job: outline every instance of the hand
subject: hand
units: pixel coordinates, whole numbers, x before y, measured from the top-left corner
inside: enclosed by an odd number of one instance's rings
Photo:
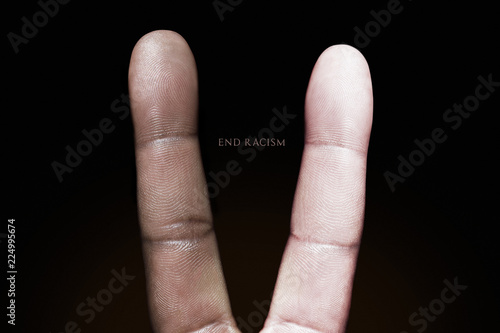
[[[171,31],[155,31],[144,36],[134,48],[130,63],[129,86],[134,127],[137,170],[139,215],[145,260],[150,313],[154,332],[239,332],[231,312],[214,233],[205,179],[201,163],[197,132],[198,87],[195,61],[188,45],[180,35]],[[290,236],[284,254],[268,317],[262,332],[344,332],[349,312],[352,286],[363,226],[367,151],[372,121],[372,90],[369,69],[362,55],[354,48],[344,45],[329,47],[319,58],[311,75],[305,102],[305,147],[293,207]]]

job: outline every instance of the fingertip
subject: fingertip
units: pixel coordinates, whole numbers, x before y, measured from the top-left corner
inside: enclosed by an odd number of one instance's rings
[[[339,57],[346,61],[357,64],[356,66],[366,67],[368,70],[368,64],[365,58],[361,52],[357,49],[347,44],[337,44],[329,47],[323,51],[319,58],[320,59],[326,58],[332,60],[334,60]]]
[[[372,124],[372,117],[373,103],[371,77],[368,64],[364,56],[354,47],[343,44],[328,47],[319,57],[312,72],[306,96],[306,142],[329,142],[361,151],[366,151]]]
[[[156,49],[159,47],[170,47],[185,48],[189,49],[188,43],[186,41],[180,34],[174,31],[170,30],[156,30],[145,34],[138,40],[134,47],[132,54],[140,54],[145,51],[148,51]]]
[[[132,52],[129,70],[129,89],[132,113],[136,131],[136,138],[137,142],[148,141],[167,132],[179,132],[192,133],[196,132],[198,97],[198,88],[196,64],[189,45],[183,37],[176,32],[168,30],[157,30],[146,34],[137,42]]]

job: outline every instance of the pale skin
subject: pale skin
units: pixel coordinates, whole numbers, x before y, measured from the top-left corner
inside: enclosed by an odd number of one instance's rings
[[[132,53],[129,74],[129,87],[135,135],[139,215],[146,271],[148,300],[152,326],[155,332],[240,332],[232,315],[216,241],[197,135],[198,101],[198,87],[196,63],[187,42],[174,31],[153,31],[139,40]],[[363,56],[355,49],[345,44],[328,47],[319,57],[311,75],[305,99],[305,144],[292,212],[291,231],[284,253],[269,313],[262,332],[267,333],[296,332],[344,332],[348,318],[354,276],[364,220],[366,161],[372,121],[372,88],[369,68]]]

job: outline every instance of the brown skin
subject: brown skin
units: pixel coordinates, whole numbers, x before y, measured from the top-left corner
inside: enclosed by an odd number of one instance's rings
[[[198,82],[195,60],[186,41],[177,33],[170,31],[154,31],[141,38],[135,47],[130,62],[129,85],[135,136],[140,221],[147,276],[150,314],[155,332],[239,332],[232,316],[215,237],[197,135]],[[304,153],[292,212],[291,233],[283,258],[269,314],[262,333],[290,332],[344,332],[349,312],[352,286],[363,225],[365,196],[366,158],[372,121],[372,90],[369,69],[363,56],[353,48],[343,44],[326,49],[316,63],[308,87],[305,105],[306,132]]]

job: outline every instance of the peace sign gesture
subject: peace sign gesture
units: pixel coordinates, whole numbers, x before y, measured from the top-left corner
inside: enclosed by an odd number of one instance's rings
[[[130,62],[129,85],[135,136],[139,214],[145,260],[150,312],[155,332],[239,332],[231,312],[217,247],[197,136],[198,85],[195,61],[188,45],[180,35],[171,31],[155,31],[144,36],[135,47]],[[364,218],[366,158],[372,121],[372,93],[369,69],[362,55],[352,47],[341,45],[328,48],[318,59],[311,76],[305,102],[305,147],[293,207],[290,236],[284,254],[268,317],[262,332],[343,332],[348,318],[353,280]]]

